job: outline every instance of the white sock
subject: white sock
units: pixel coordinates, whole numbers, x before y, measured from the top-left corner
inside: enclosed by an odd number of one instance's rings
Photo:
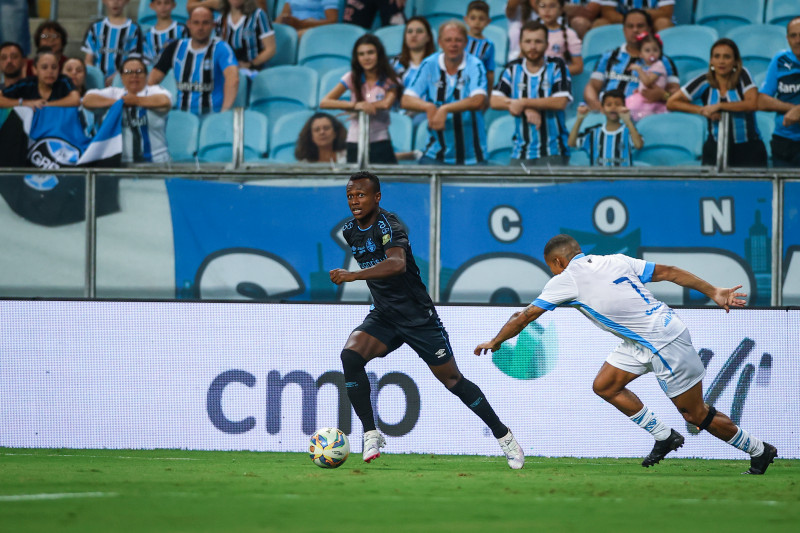
[[[653,435],[655,439],[660,441],[668,438],[671,433],[671,428],[667,426],[656,417],[654,413],[645,406],[644,406],[641,411],[630,417],[629,418],[635,423]]]
[[[727,441],[731,445],[751,455],[751,457],[757,457],[763,454],[764,450],[764,443],[759,439],[750,435],[747,431],[737,427],[738,431],[731,440]]]

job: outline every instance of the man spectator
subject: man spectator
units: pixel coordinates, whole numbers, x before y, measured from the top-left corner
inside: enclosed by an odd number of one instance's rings
[[[159,60],[150,73],[147,85],[158,85],[169,71],[173,71],[177,88],[177,108],[199,115],[209,113],[229,110],[233,105],[239,87],[239,78],[238,63],[230,46],[212,35],[214,31],[214,20],[213,13],[209,8],[201,6],[193,10],[187,23],[190,37],[174,41],[165,48]]]
[[[781,51],[774,56],[768,68],[766,78],[760,90],[758,102],[760,110],[777,112],[775,118],[775,127],[771,142],[773,167],[800,167],[800,15],[791,20],[787,26],[787,39],[790,49]]]
[[[0,71],[3,75],[3,81],[0,85],[0,90],[9,87],[24,78],[25,57],[22,49],[19,44],[12,42],[5,42],[0,45]]]
[[[594,23],[594,27],[610,24],[614,24],[623,22],[623,16],[633,9],[640,9],[646,12],[653,19],[653,30],[660,31],[674,25],[672,18],[673,16],[675,0],[600,0],[600,17]]]
[[[584,90],[584,102],[593,111],[602,111],[601,96],[604,91],[612,89],[621,89],[626,98],[635,92],[640,86],[640,80],[631,67],[635,64],[646,66],[639,54],[636,44],[638,35],[644,32],[654,33],[651,15],[640,9],[631,9],[624,15],[623,28],[625,43],[621,46],[605,53],[598,61],[589,81]],[[661,57],[667,73],[667,85],[665,89],[657,87],[647,88],[642,86],[640,93],[650,102],[666,101],[671,94],[679,90],[680,86],[677,69],[672,61],[666,54]]]
[[[486,148],[485,128],[482,110],[486,102],[488,89],[485,67],[479,58],[465,52],[468,32],[466,26],[460,21],[452,20],[442,24],[439,29],[439,45],[442,51],[426,58],[402,96],[402,107],[411,111],[418,111],[427,113],[429,139],[419,164],[484,164]]]

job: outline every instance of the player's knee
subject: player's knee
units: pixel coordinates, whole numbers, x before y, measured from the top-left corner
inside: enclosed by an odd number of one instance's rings
[[[605,380],[596,377],[592,385],[592,389],[594,393],[604,399],[608,399],[609,397],[613,396],[609,383]]]
[[[445,374],[446,375],[437,376],[442,384],[449,390],[453,390],[462,380],[463,376],[457,369],[456,371]]]
[[[359,372],[366,366],[366,362],[362,356],[359,353],[349,349],[343,349],[340,358],[341,358],[342,366],[346,374],[351,371],[355,372]]]
[[[690,409],[682,409],[681,414],[687,422],[695,426],[705,429],[710,423],[716,413],[716,409],[712,410],[704,404],[700,406]]]

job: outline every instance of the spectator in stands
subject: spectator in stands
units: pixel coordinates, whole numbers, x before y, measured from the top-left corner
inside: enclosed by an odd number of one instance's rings
[[[424,154],[418,161],[422,164],[485,164],[486,134],[482,110],[485,104],[488,89],[484,64],[474,56],[465,52],[467,41],[467,29],[461,21],[452,20],[442,24],[439,29],[439,45],[442,51],[425,59],[416,75],[403,94],[402,107],[409,110],[425,112],[427,116],[429,137]]]
[[[239,75],[237,63],[233,51],[229,45],[212,36],[214,29],[213,11],[205,7],[198,7],[192,10],[187,25],[191,37],[171,42],[162,53],[159,60],[150,73],[148,80],[148,85],[158,85],[171,69],[175,78],[177,90],[176,108],[199,115],[212,112],[227,111],[233,107],[239,84]]]
[[[401,52],[399,56],[392,59],[391,63],[404,85],[408,85],[418,70],[423,60],[435,52],[436,48],[431,27],[427,19],[421,16],[415,16],[410,18],[406,24]]]
[[[780,52],[774,56],[768,68],[766,78],[759,93],[759,110],[776,111],[775,126],[771,142],[773,167],[800,167],[800,15],[791,20],[787,26],[787,40],[790,48]]]
[[[246,69],[254,75],[275,55],[276,51],[275,33],[267,13],[256,5],[255,0],[223,0],[220,23],[221,27],[220,37],[231,46],[237,58],[240,69]]]
[[[338,0],[287,0],[283,7],[281,14],[277,16],[276,22],[289,25],[297,29],[298,37],[302,37],[303,33],[311,28],[324,25],[336,23],[339,17],[338,8]]]
[[[346,142],[347,132],[343,125],[335,118],[325,112],[317,112],[309,118],[303,127],[298,137],[295,148],[295,157],[297,161],[311,163],[346,163]]]
[[[642,90],[656,87],[665,90],[667,83],[666,69],[661,59],[663,44],[658,34],[642,33],[637,36],[637,51],[644,64],[634,63],[631,68],[639,77],[640,85],[634,93],[626,98],[626,107],[630,110],[632,118],[636,122],[649,115],[667,112],[666,104],[662,99],[654,102],[650,101],[642,94]]]
[[[564,10],[567,0],[540,0],[538,7],[539,18],[548,30],[548,47],[545,56],[552,57],[558,57],[564,60],[569,69],[570,75],[576,75],[582,73],[584,67],[581,55],[582,49],[582,43],[574,29],[568,28]]]
[[[347,0],[344,8],[342,21],[358,25],[368,30],[372,28],[376,14],[380,14],[381,26],[396,25],[400,25],[405,23],[405,16],[403,10],[407,0]]]
[[[609,167],[626,167],[633,166],[632,154],[634,149],[641,149],[644,144],[643,140],[633,122],[629,111],[625,106],[625,94],[619,89],[613,89],[603,93],[602,110],[606,118],[606,124],[588,128],[581,136],[579,133],[581,124],[590,111],[587,105],[578,106],[577,119],[569,135],[568,143],[570,147],[579,147],[588,154],[591,165]]]
[[[69,78],[75,88],[79,93],[81,97],[84,96],[87,90],[86,85],[86,67],[82,58],[69,58],[64,64],[61,69],[61,73]]]
[[[67,58],[63,53],[64,49],[67,44],[67,32],[58,22],[49,20],[40,24],[36,29],[34,33],[34,42],[37,50],[44,47],[50,48],[55,54],[58,59],[60,69],[62,70]],[[28,71],[31,72],[33,64],[32,60],[28,60]]]
[[[542,20],[542,15],[540,11],[541,5],[547,3],[541,0],[508,0],[506,7],[506,16],[508,20],[508,34],[509,38],[508,61],[515,60],[519,55],[519,37],[521,26],[529,20]],[[560,27],[564,21],[568,22],[580,39],[591,27],[592,23],[599,14],[600,10],[599,4],[585,0],[569,0],[569,2],[558,2],[566,15],[566,19],[560,14],[557,19],[555,28]]]
[[[151,0],[150,7],[156,14],[156,24],[146,32],[143,45],[143,56],[148,65],[152,65],[156,63],[163,49],[171,42],[188,36],[188,31],[185,25],[172,19],[172,12],[176,6],[175,0]]]
[[[46,106],[53,107],[65,107],[78,106],[80,102],[80,95],[66,76],[60,75],[57,57],[52,51],[46,48],[41,48],[37,53],[34,59],[33,76],[29,76],[9,87],[4,88],[0,100],[0,108],[6,108],[18,106],[24,106],[38,109]]]
[[[125,16],[124,11],[129,0],[101,0],[107,11],[107,16],[101,20],[91,25],[87,31],[82,49],[85,53],[85,64],[98,67],[104,75],[106,86],[110,86],[117,71],[121,60],[130,53],[142,53],[143,38],[141,30],[137,24]]]
[[[593,22],[599,17],[601,9],[600,5],[597,1],[581,0],[570,0],[565,6],[565,11],[569,24],[576,32],[578,36],[582,39],[592,26]]]
[[[521,57],[508,64],[491,96],[491,108],[499,110],[507,110],[515,119],[511,164],[523,163],[528,166],[567,165],[569,160],[564,110],[571,100],[571,81],[566,63],[560,57],[546,57],[549,32],[543,23],[536,21],[528,21],[522,27],[520,41]]]
[[[673,15],[675,0],[599,0],[601,10],[600,17],[593,24],[594,27],[610,24],[622,23],[624,19],[624,15],[633,9],[641,9],[647,12],[653,20],[653,29],[658,32],[673,25]]]
[[[483,0],[473,0],[468,4],[467,11],[464,21],[468,30],[468,38],[466,51],[481,60],[486,70],[487,82],[487,86],[490,88],[494,86],[495,55],[495,48],[493,43],[483,36],[483,31],[488,25],[490,21],[488,4]]]
[[[351,116],[347,139],[347,161],[352,164],[358,161],[359,124],[356,112],[363,112],[369,115],[369,162],[373,163],[395,164],[397,161],[389,134],[390,110],[394,103],[400,97],[401,83],[389,62],[382,43],[379,38],[372,34],[365,34],[358,39],[353,48],[351,62],[351,71],[346,73],[341,80],[320,102],[320,109],[342,109],[355,112]],[[347,102],[338,99],[349,89],[351,101]]]
[[[600,96],[604,91],[617,88],[621,89],[626,97],[634,93],[639,86],[640,80],[632,68],[634,64],[645,65],[637,48],[637,36],[643,32],[654,33],[650,16],[647,12],[639,9],[631,9],[624,15],[623,30],[625,43],[621,46],[605,53],[598,61],[589,81],[584,90],[584,100],[590,109],[596,111],[601,111]],[[650,102],[662,101],[666,102],[670,95],[678,91],[680,87],[677,69],[671,59],[666,55],[662,55],[662,60],[667,73],[667,84],[666,89],[655,87],[642,89],[641,93]]]
[[[0,46],[0,71],[3,75],[3,82],[0,86],[0,90],[13,85],[24,78],[24,73],[26,60],[22,48],[19,44],[12,42],[3,42]]]
[[[142,57],[137,55],[126,58],[121,67],[121,75],[123,87],[109,87],[89,90],[83,98],[83,104],[87,109],[104,110],[120,100],[124,102],[122,122],[123,151],[121,160],[125,163],[160,162],[169,162],[166,137],[166,118],[173,102],[168,90],[156,85],[146,85],[147,75],[146,65]]]
[[[717,140],[720,121],[723,112],[728,112],[730,116],[728,141],[728,165],[738,167],[765,167],[767,163],[766,149],[758,131],[755,115],[758,105],[758,91],[748,71],[744,68],[737,45],[731,39],[721,38],[711,46],[709,70],[693,79],[672,96],[667,103],[669,110],[700,114],[708,119],[708,137],[703,147],[702,158],[703,165],[715,165],[717,158]]]
[[[19,44],[23,51],[23,56],[27,56],[30,52],[30,44],[28,2],[24,0],[0,0],[0,42],[15,42]]]

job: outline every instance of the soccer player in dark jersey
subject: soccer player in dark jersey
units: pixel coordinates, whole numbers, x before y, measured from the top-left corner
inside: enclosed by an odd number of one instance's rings
[[[370,396],[370,386],[365,367],[371,359],[385,356],[406,343],[426,362],[437,379],[484,421],[497,439],[512,469],[521,469],[524,464],[524,454],[510,430],[501,422],[478,386],[462,375],[456,364],[448,336],[423,283],[405,231],[395,215],[379,207],[381,195],[379,178],[370,172],[364,171],[352,175],[346,187],[348,205],[354,217],[343,226],[343,234],[361,268],[358,272],[340,269],[330,270],[330,280],[336,284],[366,279],[375,305],[362,323],[351,333],[341,354],[348,396],[363,425],[363,458],[367,463],[380,456],[380,448],[385,446],[385,439],[376,428]]]

